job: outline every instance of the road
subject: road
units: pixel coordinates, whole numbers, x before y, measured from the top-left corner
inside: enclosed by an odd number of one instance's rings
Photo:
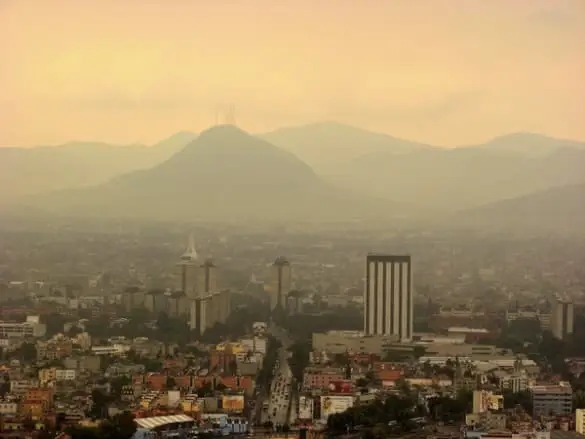
[[[289,424],[296,419],[296,407],[291,404],[293,393],[293,375],[288,363],[289,348],[292,342],[286,331],[274,325],[270,325],[269,333],[282,343],[279,349],[272,381],[268,393],[261,393],[256,403],[260,414],[257,419],[261,423],[272,422],[273,426]]]

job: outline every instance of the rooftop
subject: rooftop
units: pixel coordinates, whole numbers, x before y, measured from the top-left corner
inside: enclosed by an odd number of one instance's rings
[[[160,416],[156,417],[140,418],[134,420],[139,428],[149,429],[153,429],[169,424],[178,423],[193,422],[194,419],[186,415],[175,415],[171,416]]]

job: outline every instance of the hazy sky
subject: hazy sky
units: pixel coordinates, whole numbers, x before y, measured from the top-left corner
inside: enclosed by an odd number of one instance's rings
[[[180,130],[201,130],[214,123],[217,105],[235,104],[238,124],[253,133],[282,126],[328,120],[345,122],[415,140],[449,145],[471,143],[511,131],[533,131],[585,141],[585,0],[64,0],[0,0],[0,146],[56,143],[74,139],[120,142],[152,142]]]

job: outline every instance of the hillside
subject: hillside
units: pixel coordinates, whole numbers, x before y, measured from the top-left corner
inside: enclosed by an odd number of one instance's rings
[[[259,135],[260,137],[281,148],[291,152],[307,163],[319,173],[328,174],[337,171],[339,167],[348,165],[352,160],[369,153],[380,152],[402,153],[430,147],[428,145],[392,137],[386,134],[376,133],[347,125],[333,122],[325,122],[302,126],[282,128],[272,132]]]
[[[492,150],[486,147],[479,148],[427,149],[399,155],[388,152],[379,152],[365,155],[354,161],[352,166],[334,180],[337,185],[359,191],[366,191],[375,196],[388,198],[398,202],[409,202],[449,211],[468,208],[528,194],[557,186],[585,183],[585,149],[559,149],[547,155],[530,156]]]
[[[223,126],[221,140],[215,139],[214,147],[204,146],[212,140],[214,129],[206,133],[206,139],[201,145],[193,132],[180,132],[150,147],[140,145],[116,146],[101,143],[77,142],[53,147],[23,148],[0,148],[0,206],[20,199],[26,195],[90,187],[96,201],[128,196],[134,186],[146,185],[152,192],[167,190],[212,207],[210,213],[225,209],[214,200],[214,193],[221,201],[227,198],[221,193],[235,194],[238,190],[258,193],[269,199],[287,196],[288,186],[298,188],[300,180],[313,181],[317,192],[328,191],[331,195],[315,194],[302,196],[304,205],[317,204],[305,208],[311,215],[336,212],[341,215],[368,216],[373,211],[382,216],[391,210],[412,212],[416,206],[420,212],[452,212],[529,194],[557,186],[585,183],[585,143],[526,133],[511,134],[495,138],[483,144],[452,149],[435,147],[336,123],[329,122],[281,129],[255,137],[245,134],[245,140]],[[244,198],[246,206],[265,211],[265,198],[249,199],[242,196],[231,201],[233,208]],[[197,199],[181,190],[176,173],[189,175],[188,187],[197,187]],[[262,184],[274,186],[277,180],[282,187],[271,194]],[[288,173],[292,159],[299,165],[293,176]],[[140,171],[155,168],[142,180]],[[200,187],[212,185],[213,191],[201,191]],[[319,197],[333,200],[322,204]],[[171,163],[157,167],[168,159]],[[279,163],[271,174],[276,159]],[[160,200],[161,207],[168,200]],[[115,193],[106,195],[112,189]]]
[[[324,183],[307,165],[292,154],[246,133],[235,126],[218,126],[203,132],[199,137],[166,161],[150,169],[132,172],[116,178],[105,184],[83,190],[62,192],[34,198],[34,204],[46,210],[66,215],[81,214],[88,216],[128,216],[152,219],[199,220],[294,219],[334,218],[343,213],[348,216],[348,197]]]
[[[580,149],[585,150],[585,142],[581,142],[570,140],[553,138],[548,136],[531,133],[512,133],[507,135],[499,136],[483,144],[472,146],[475,148],[479,148],[495,152],[514,154],[520,154],[533,157],[544,156],[552,154],[561,149]]]
[[[70,142],[62,145],[27,148],[0,148],[0,184],[3,189],[0,193],[0,204],[15,200],[25,195],[71,188],[87,187],[105,182],[114,177],[127,172],[151,167],[165,160],[195,138],[195,134],[182,132],[149,147],[142,145],[114,145],[96,142]]]
[[[585,184],[579,184],[557,187],[520,197],[503,200],[495,203],[464,211],[459,213],[454,221],[466,225],[505,227],[544,228],[560,232],[567,231],[580,230],[583,234],[583,224],[585,224]]]

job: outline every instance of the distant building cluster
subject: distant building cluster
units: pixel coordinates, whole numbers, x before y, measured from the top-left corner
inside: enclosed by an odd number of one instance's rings
[[[145,308],[154,313],[166,312],[171,317],[187,316],[191,328],[201,335],[217,323],[224,323],[231,312],[230,292],[220,291],[217,284],[217,268],[211,259],[207,259],[202,262],[199,258],[191,235],[188,246],[178,263],[179,283],[175,291],[145,291],[140,288],[129,288],[123,293],[122,301],[126,310]]]

